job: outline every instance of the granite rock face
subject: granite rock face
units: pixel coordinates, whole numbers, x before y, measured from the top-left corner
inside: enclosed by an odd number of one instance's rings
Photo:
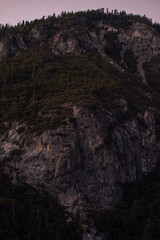
[[[69,26],[63,27],[59,24],[54,24],[50,26],[47,25],[45,26],[34,27],[25,37],[21,34],[17,36],[13,36],[10,34],[4,39],[0,41],[0,60],[8,57],[12,55],[16,55],[20,54],[25,50],[36,45],[42,46],[47,44],[53,54],[57,55],[61,55],[70,53],[79,54],[83,54],[90,50],[96,50],[105,60],[113,65],[121,71],[124,71],[123,67],[118,64],[111,58],[110,58],[106,52],[106,48],[110,40],[106,36],[107,32],[108,33],[116,34],[117,38],[113,40],[120,46],[119,53],[121,56],[121,63],[126,66],[124,59],[124,54],[127,49],[131,50],[135,57],[137,64],[137,72],[141,77],[144,83],[147,84],[147,81],[145,76],[145,72],[143,68],[143,63],[150,60],[154,56],[160,53],[160,35],[156,31],[156,30],[146,24],[133,21],[129,26],[124,28],[116,26],[114,27],[108,24],[103,24],[102,21],[97,21],[94,26],[89,28],[85,21],[82,20]]]
[[[122,44],[122,52],[123,52],[128,49],[132,50],[137,60],[137,69],[139,73],[142,78],[143,82],[147,84],[147,81],[145,77],[145,73],[143,69],[143,63],[150,60],[152,57],[160,53],[160,36],[156,34],[156,32],[153,28],[149,27],[145,24],[141,23],[135,23],[129,28],[121,31],[118,36],[119,40]]]
[[[0,161],[3,165],[4,171],[11,176],[13,183],[20,181],[25,182],[40,190],[46,191],[52,196],[58,198],[60,203],[68,207],[70,211],[74,212],[77,208],[81,209],[96,208],[100,209],[105,208],[112,209],[123,196],[122,187],[121,185],[126,182],[137,181],[154,169],[160,156],[160,140],[157,135],[157,124],[155,120],[156,110],[150,109],[129,119],[126,117],[129,111],[127,102],[122,99],[112,102],[106,106],[102,105],[95,110],[86,107],[70,106],[72,113],[71,119],[67,119],[67,124],[59,126],[58,128],[45,131],[39,135],[29,131],[29,126],[24,122],[6,122],[5,125],[4,133],[0,135]],[[129,49],[134,54],[137,65],[137,71],[142,78],[143,82],[147,84],[143,67],[143,63],[160,53],[160,35],[151,27],[145,24],[132,21],[129,26],[124,28],[103,23],[102,21],[98,21],[89,28],[85,21],[82,20],[75,23],[63,26],[53,23],[49,27],[46,23],[33,28],[24,36],[20,33],[16,35],[10,34],[0,41],[0,61],[14,55],[18,55],[30,48],[44,45],[48,49],[55,55],[74,54],[83,54],[91,50],[96,50],[104,59],[104,65],[107,61],[112,65],[124,72],[123,65],[127,72],[127,64],[125,63],[124,56],[125,51]],[[121,60],[121,65],[108,56],[106,49],[112,39],[120,46],[119,53]],[[159,71],[159,65],[152,66]],[[48,117],[52,117],[52,110]],[[147,98],[151,98],[149,94]]]
[[[105,208],[112,209],[123,196],[121,184],[126,182],[135,181],[141,178],[154,169],[160,155],[160,142],[157,138],[156,133],[156,124],[154,114],[155,110],[151,109],[143,114],[137,114],[136,117],[129,120],[123,121],[124,117],[128,110],[127,102],[122,99],[114,102],[110,107],[101,106],[96,111],[83,107],[72,106],[72,117],[68,119],[67,124],[61,126],[54,130],[49,130],[44,132],[39,136],[34,133],[30,133],[25,123],[15,122],[10,124],[6,123],[5,133],[0,136],[0,160],[4,165],[4,171],[11,176],[13,182],[21,181],[29,184],[40,190],[44,190],[54,197],[58,197],[60,203],[68,207],[70,211],[74,212],[77,208],[81,209],[94,208],[100,209]]]

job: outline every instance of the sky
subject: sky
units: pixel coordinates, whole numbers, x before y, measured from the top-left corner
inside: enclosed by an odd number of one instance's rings
[[[64,11],[78,11],[91,9],[108,8],[109,10],[116,9],[119,11],[124,10],[128,13],[138,14],[143,15],[145,14],[148,18],[152,18],[153,22],[160,22],[160,0],[0,0],[0,24],[9,24],[14,25],[23,20],[28,20],[28,21],[41,18],[44,16],[52,15],[54,13],[57,15]]]

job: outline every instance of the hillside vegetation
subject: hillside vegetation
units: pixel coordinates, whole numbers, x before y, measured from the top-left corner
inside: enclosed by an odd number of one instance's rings
[[[106,104],[110,101],[117,98],[123,98],[129,102],[129,108],[131,113],[144,110],[150,106],[156,105],[159,100],[159,93],[157,87],[151,83],[149,88],[141,83],[141,79],[134,75],[132,71],[135,72],[135,66],[130,66],[131,72],[126,71],[123,73],[119,71],[109,63],[105,63],[105,61],[96,50],[90,50],[86,53],[77,55],[72,53],[59,56],[55,56],[52,52],[50,45],[46,43],[41,46],[36,42],[26,50],[16,56],[11,56],[7,59],[3,59],[0,64],[0,106],[1,110],[0,117],[1,124],[5,121],[16,119],[29,121],[30,125],[36,125],[41,122],[39,128],[56,127],[65,119],[70,116],[70,111],[66,108],[60,107],[64,104],[83,104],[94,107],[100,103]],[[100,20],[111,25],[119,25],[124,28],[133,21],[137,21],[145,23],[158,29],[159,25],[153,23],[144,16],[132,15],[128,15],[123,11],[119,13],[116,10],[111,12],[101,9],[84,12],[70,13],[63,13],[56,18],[54,14],[46,19],[35,20],[31,22],[23,22],[14,27],[8,26],[1,26],[0,33],[1,40],[12,34],[13,39],[21,33],[25,39],[33,28],[43,27],[49,34],[56,32],[58,28],[53,29],[52,24],[55,23],[63,30],[79,21],[83,21],[87,25],[93,28],[95,23]],[[119,48],[116,49],[115,35],[111,34],[106,36],[110,44],[107,54],[119,63],[118,54]],[[53,122],[41,117],[41,121],[38,113],[48,110],[53,108],[60,109],[58,115],[54,117]],[[130,55],[125,54],[126,61],[132,62]],[[150,93],[153,97],[152,101],[146,96]]]
[[[137,60],[133,52],[127,48],[124,52],[124,62],[121,61],[121,43],[117,44],[118,32],[106,32],[104,36],[108,46],[104,49],[106,55],[100,54],[96,48],[88,49],[84,52],[77,53],[54,54],[53,49],[49,41],[28,40],[33,29],[40,29],[47,35],[46,39],[52,39],[60,30],[65,31],[74,26],[78,34],[84,33],[84,25],[90,30],[94,29],[97,23],[104,24],[108,23],[111,27],[128,28],[135,22],[143,23],[152,28],[156,33],[160,33],[160,25],[153,22],[145,16],[134,15],[120,12],[101,9],[84,12],[70,13],[63,12],[59,17],[54,15],[29,22],[24,21],[16,26],[0,26],[0,41],[8,40],[9,44],[15,47],[18,38],[22,36],[28,48],[19,49],[19,46],[8,56],[1,59],[0,66],[0,133],[5,132],[7,124],[16,121],[26,123],[25,127],[32,133],[40,134],[48,129],[55,129],[62,124],[65,125],[69,118],[70,122],[76,121],[72,117],[73,106],[84,106],[93,111],[100,106],[107,106],[115,100],[126,99],[127,111],[118,123],[136,117],[138,112],[143,112],[150,108],[158,109],[160,101],[160,54],[156,55],[143,64],[148,84],[143,83],[141,77],[137,73]],[[0,239],[11,240],[82,240],[82,230],[79,212],[74,217],[67,213],[66,209],[58,204],[55,199],[51,199],[46,193],[39,193],[34,189],[26,184],[12,184],[10,179],[0,170]],[[90,210],[88,217],[88,222],[93,220],[98,230],[97,235],[102,232],[108,240],[158,240],[160,235],[160,170],[159,165],[156,170],[137,183],[128,183],[123,185],[124,198],[113,211],[106,210],[96,211]],[[131,143],[137,142],[138,147],[142,140],[140,136],[143,131],[146,138],[148,125],[154,123],[157,129],[156,136],[150,136],[149,141],[158,143],[160,131],[160,116],[155,110],[155,124],[150,118],[147,125],[142,119],[138,128],[140,132]],[[75,155],[79,161],[87,161],[87,157],[93,153],[94,147],[88,155],[84,157],[80,143],[80,139],[84,145],[83,134],[76,133],[79,138],[74,146],[77,152],[78,147],[80,151]],[[101,149],[110,152],[113,145],[111,131],[114,129],[110,129],[107,134],[103,145],[98,146],[96,151],[97,157]],[[66,142],[62,152],[69,155],[64,155],[57,151],[65,163],[65,157],[70,160],[74,149],[71,144]],[[125,150],[123,144],[120,133],[118,137],[123,154],[117,153],[123,158],[130,147],[126,144]],[[142,152],[149,151],[152,146],[147,143],[139,147]],[[9,160],[14,160],[14,155],[22,153],[14,149]],[[70,161],[66,161],[63,175],[68,167],[72,170]],[[56,137],[62,138],[66,137],[65,133],[58,132]],[[136,129],[134,122],[128,134]],[[78,163],[77,167],[84,171],[84,166]],[[43,153],[38,148],[37,153],[44,158]],[[45,142],[46,154],[50,146]],[[127,125],[123,124],[121,129],[126,131]],[[56,159],[52,159],[57,169]],[[78,47],[81,47],[82,42],[78,41]],[[115,121],[113,112],[111,120]],[[135,167],[138,161],[135,156]],[[24,130],[20,127],[16,132]],[[57,138],[56,145],[61,141]],[[29,155],[26,162],[31,160]],[[38,162],[38,155],[34,156]],[[63,166],[59,166],[60,170],[63,170]],[[40,148],[36,141],[35,146]],[[82,25],[76,25],[79,21]],[[7,146],[9,140],[7,138],[6,142]],[[62,159],[58,158],[58,164]],[[87,173],[92,175],[89,169]],[[84,125],[80,123],[80,127]],[[110,161],[106,168],[110,165]]]
[[[128,183],[123,186],[124,190],[124,199],[118,205],[115,210],[111,211],[104,210],[100,211],[90,211],[89,218],[93,219],[97,227],[99,232],[103,232],[108,240],[116,240],[121,239],[134,240],[138,239],[147,240],[159,240],[160,234],[160,195],[159,191],[160,187],[160,166],[149,175],[142,180],[136,183]]]
[[[68,215],[67,211],[54,200],[50,199],[47,194],[43,193],[39,194],[38,192],[28,185],[24,184],[19,184],[13,185],[8,177],[4,174],[0,172],[0,239],[13,240],[36,240],[34,239],[41,240],[81,240],[81,236],[82,232],[80,222],[79,214],[77,213],[74,218]]]

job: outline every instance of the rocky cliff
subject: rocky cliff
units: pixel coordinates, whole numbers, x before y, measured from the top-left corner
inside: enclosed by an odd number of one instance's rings
[[[126,61],[125,63],[124,55],[127,49],[128,50],[132,51],[137,68],[136,71],[141,77],[144,83],[147,84],[147,81],[143,67],[143,63],[147,62],[154,56],[160,53],[160,34],[151,26],[146,25],[148,24],[132,21],[128,27],[122,27],[114,24],[114,27],[108,23],[104,24],[103,21],[96,21],[92,26],[88,26],[85,21],[82,19],[74,23],[62,27],[60,24],[54,23],[50,26],[50,25],[46,23],[46,26],[41,25],[37,27],[32,28],[24,38],[23,34],[15,35],[9,34],[5,39],[0,41],[0,59],[6,58],[11,55],[18,55],[23,53],[23,51],[38,44],[38,46],[46,45],[50,46],[51,50],[54,55],[62,55],[71,53],[78,54],[85,53],[90,50],[96,49],[99,54],[106,59],[106,61],[117,67],[120,71],[124,71],[123,67],[128,68]],[[118,64],[112,57],[108,56],[108,50],[113,47],[112,51],[120,58]],[[120,66],[120,61],[124,65]],[[110,45],[114,42],[113,46]]]
[[[72,117],[67,120],[66,124],[61,126],[54,130],[49,130],[44,132],[39,136],[29,132],[25,123],[15,122],[5,124],[6,128],[4,133],[0,138],[0,142],[1,162],[5,163],[4,171],[12,177],[12,182],[22,181],[27,183],[40,190],[44,190],[54,197],[58,197],[60,203],[66,206],[72,211],[76,209],[100,208],[113,208],[118,201],[122,198],[122,184],[126,182],[135,181],[141,178],[155,168],[156,164],[160,155],[160,142],[156,135],[155,110],[151,109],[129,120],[122,121],[127,113],[128,109],[126,101],[120,100],[107,107],[101,106],[95,111],[87,108],[72,106]]]
[[[143,64],[160,53],[160,35],[152,26],[141,22],[129,21],[128,26],[105,23],[101,20],[93,21],[90,25],[82,18],[73,22],[49,22],[45,21],[30,28],[23,35],[20,31],[18,34],[8,33],[0,42],[1,78],[3,85],[2,89],[1,104],[3,111],[0,115],[4,125],[0,137],[0,159],[4,170],[12,179],[15,184],[19,181],[28,183],[41,191],[46,191],[52,196],[59,199],[59,202],[73,212],[77,209],[113,208],[123,196],[122,183],[137,181],[154,169],[160,156],[159,121],[156,120],[159,115],[158,106],[154,107],[159,95],[156,89],[149,88]],[[78,102],[69,101],[61,104],[72,113],[66,117],[66,121],[45,129],[39,133],[32,131],[26,119],[38,105],[48,107],[45,114],[41,111],[36,110],[32,118],[50,119],[50,123],[55,115],[55,105],[65,93],[65,87],[73,95],[78,95],[82,90],[82,96],[105,96],[109,93],[109,99],[101,99],[96,107],[83,105]],[[92,69],[99,64],[104,73],[102,74],[90,71],[83,58],[89,52],[99,54],[103,63],[97,62],[91,65]],[[142,99],[142,94],[147,104],[142,111],[136,111],[131,116],[131,106],[126,99],[130,92],[126,86],[133,87],[133,92],[129,97],[130,103],[134,101],[133,97],[136,93],[135,99]],[[38,49],[37,65],[25,58],[27,66],[18,56],[25,56],[27,52],[31,58],[34,49]],[[78,66],[73,66],[71,74],[67,68],[72,66],[72,57],[69,64],[69,56],[74,56],[77,62],[80,55],[82,59]],[[73,77],[72,72],[76,71],[80,65],[81,73],[84,82],[82,86],[77,71]],[[7,116],[9,120],[4,120],[5,106],[13,106]],[[18,112],[20,117],[22,115],[25,107],[25,118],[15,117],[13,113]],[[126,55],[129,49],[131,58],[127,60]],[[130,70],[130,64],[133,60],[135,66]],[[98,79],[93,89],[92,83],[94,79]],[[72,89],[74,85],[73,78],[76,82],[76,91]],[[85,66],[88,76],[83,76]],[[5,72],[3,68],[4,63],[8,64]],[[10,70],[9,78],[6,77],[8,69]],[[111,96],[111,89],[117,98]],[[18,78],[16,71],[20,65]],[[66,80],[58,85],[62,78]],[[108,69],[101,67],[110,65]],[[130,81],[134,76],[135,82]],[[56,100],[50,97],[57,96]],[[60,57],[67,56],[65,60]],[[103,77],[103,82],[98,81]],[[43,47],[43,53],[39,52]],[[154,93],[157,98],[153,99]],[[143,85],[139,77],[143,80]],[[22,85],[22,89],[17,88]]]

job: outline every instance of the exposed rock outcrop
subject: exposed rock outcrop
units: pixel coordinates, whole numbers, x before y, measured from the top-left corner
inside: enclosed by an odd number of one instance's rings
[[[91,29],[87,26],[86,22],[81,20],[80,22],[72,25],[68,27],[61,28],[61,26],[56,24],[45,28],[43,25],[32,29],[25,37],[25,41],[21,34],[16,38],[10,34],[5,39],[0,42],[0,59],[9,57],[10,55],[14,55],[21,54],[23,49],[24,50],[30,47],[34,46],[34,44],[38,44],[42,46],[47,43],[51,50],[53,54],[58,55],[66,54],[71,53],[78,54],[82,54],[90,50],[96,49],[99,54],[104,57],[107,62],[109,62],[121,71],[124,69],[106,54],[106,48],[108,41],[104,34],[109,33],[116,34],[117,38],[116,40],[114,39],[121,47],[119,55],[121,55],[121,63],[126,66],[123,55],[127,49],[131,50],[135,56],[137,63],[137,71],[140,75],[144,83],[147,84],[147,81],[145,76],[145,72],[143,68],[143,63],[150,60],[154,56],[160,53],[160,35],[156,31],[156,30],[146,24],[137,22],[132,22],[129,27],[125,28],[119,27],[114,27],[108,24],[103,24],[102,21],[98,21]]]
[[[132,50],[134,54],[137,59],[137,69],[144,83],[147,84],[147,79],[146,81],[145,73],[143,67],[143,63],[150,60],[151,58],[159,53],[160,53],[160,36],[156,34],[156,32],[153,28],[149,27],[145,24],[141,23],[134,23],[132,26],[127,29],[123,30],[121,30],[118,36],[119,40],[122,44],[122,49],[124,50],[128,49]]]
[[[39,136],[35,134],[31,134],[24,123],[13,122],[10,126],[6,124],[6,129],[4,134],[0,136],[0,161],[4,163],[4,170],[11,176],[14,182],[20,180],[40,189],[47,191],[51,195],[58,198],[60,203],[68,207],[71,212],[78,208],[113,208],[117,202],[121,199],[123,194],[121,184],[126,182],[135,181],[151,171],[155,167],[160,155],[160,142],[156,136],[156,125],[154,115],[154,111],[151,109],[143,114],[138,114],[135,118],[121,122],[128,110],[127,103],[123,100],[114,102],[110,107],[101,106],[97,111],[93,111],[87,108],[81,107],[73,107],[73,113],[66,125],[62,125],[55,130],[49,130],[44,132]]]

